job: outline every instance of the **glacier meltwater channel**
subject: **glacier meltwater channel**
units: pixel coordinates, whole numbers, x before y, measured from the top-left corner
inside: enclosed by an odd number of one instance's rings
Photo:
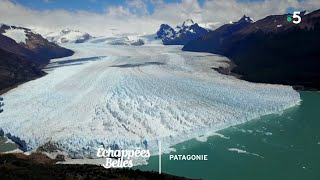
[[[4,111],[0,115],[0,127],[4,134],[23,145],[23,149],[27,151],[33,151],[49,142],[56,148],[75,158],[94,157],[97,148],[101,146],[127,149],[139,147],[147,148],[156,153],[158,140],[162,141],[162,149],[168,150],[170,146],[203,135],[210,135],[218,130],[242,123],[267,114],[276,113],[301,103],[299,93],[289,86],[251,83],[217,73],[211,67],[227,66],[228,58],[206,53],[194,53],[180,51],[181,46],[165,46],[154,44],[136,47],[132,46],[115,46],[109,45],[102,39],[101,41],[64,45],[77,53],[70,57],[52,60],[45,70],[49,74],[43,77],[26,83],[4,94]]]

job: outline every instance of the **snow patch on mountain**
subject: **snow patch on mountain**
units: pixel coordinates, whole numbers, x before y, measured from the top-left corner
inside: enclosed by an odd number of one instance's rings
[[[251,17],[244,15],[240,20],[236,22],[232,22],[232,24],[235,23],[239,23],[237,24],[242,23],[253,23],[256,21],[251,18]]]
[[[181,34],[190,32],[191,33],[197,33],[194,31],[202,30],[206,30],[206,29],[200,26],[192,20],[191,19],[187,19],[187,20],[183,22],[181,26],[177,26],[175,29],[177,36],[180,36]]]
[[[24,29],[12,28],[8,29],[6,29],[4,33],[3,34],[3,35],[8,37],[14,40],[18,43],[22,43],[26,44],[26,40],[28,39],[27,34]]]
[[[156,34],[156,39],[170,38],[175,36],[176,32],[172,27],[166,24],[162,24],[160,27],[160,28]]]

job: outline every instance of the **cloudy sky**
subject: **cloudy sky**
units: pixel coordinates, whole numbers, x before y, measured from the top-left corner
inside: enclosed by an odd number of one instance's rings
[[[87,32],[95,36],[125,33],[133,33],[146,34],[155,33],[162,23],[166,23],[173,26],[180,24],[187,19],[192,19],[196,22],[209,25],[214,28],[216,28],[225,23],[232,21],[236,21],[245,14],[256,20],[272,14],[282,14],[296,10],[305,10],[312,11],[320,8],[320,0],[67,0],[0,0],[0,23],[22,26],[31,28],[43,34],[54,31],[57,31],[65,28],[69,28]]]

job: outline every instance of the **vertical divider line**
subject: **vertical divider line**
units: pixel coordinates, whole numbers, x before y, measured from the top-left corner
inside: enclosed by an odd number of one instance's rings
[[[161,141],[158,141],[159,153],[159,174],[161,174]]]

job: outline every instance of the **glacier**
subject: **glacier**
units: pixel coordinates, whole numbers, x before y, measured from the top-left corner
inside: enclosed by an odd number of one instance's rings
[[[21,85],[4,94],[4,110],[0,115],[0,127],[3,134],[22,145],[23,151],[34,151],[48,143],[53,144],[56,149],[67,154],[72,158],[95,158],[96,149],[101,146],[119,149],[148,148],[154,155],[158,149],[158,141],[162,141],[162,149],[166,152],[170,151],[170,147],[181,142],[204,135],[214,135],[216,131],[248,121],[266,115],[280,112],[286,109],[300,104],[300,95],[291,86],[250,83],[231,76],[223,75],[213,70],[213,67],[228,66],[229,59],[214,54],[186,52],[181,51],[181,46],[166,46],[156,43],[152,43],[141,46],[116,46],[107,44],[113,39],[104,38],[91,40],[81,44],[65,44],[64,46],[75,51],[74,56],[52,60],[45,70],[48,75]]]

